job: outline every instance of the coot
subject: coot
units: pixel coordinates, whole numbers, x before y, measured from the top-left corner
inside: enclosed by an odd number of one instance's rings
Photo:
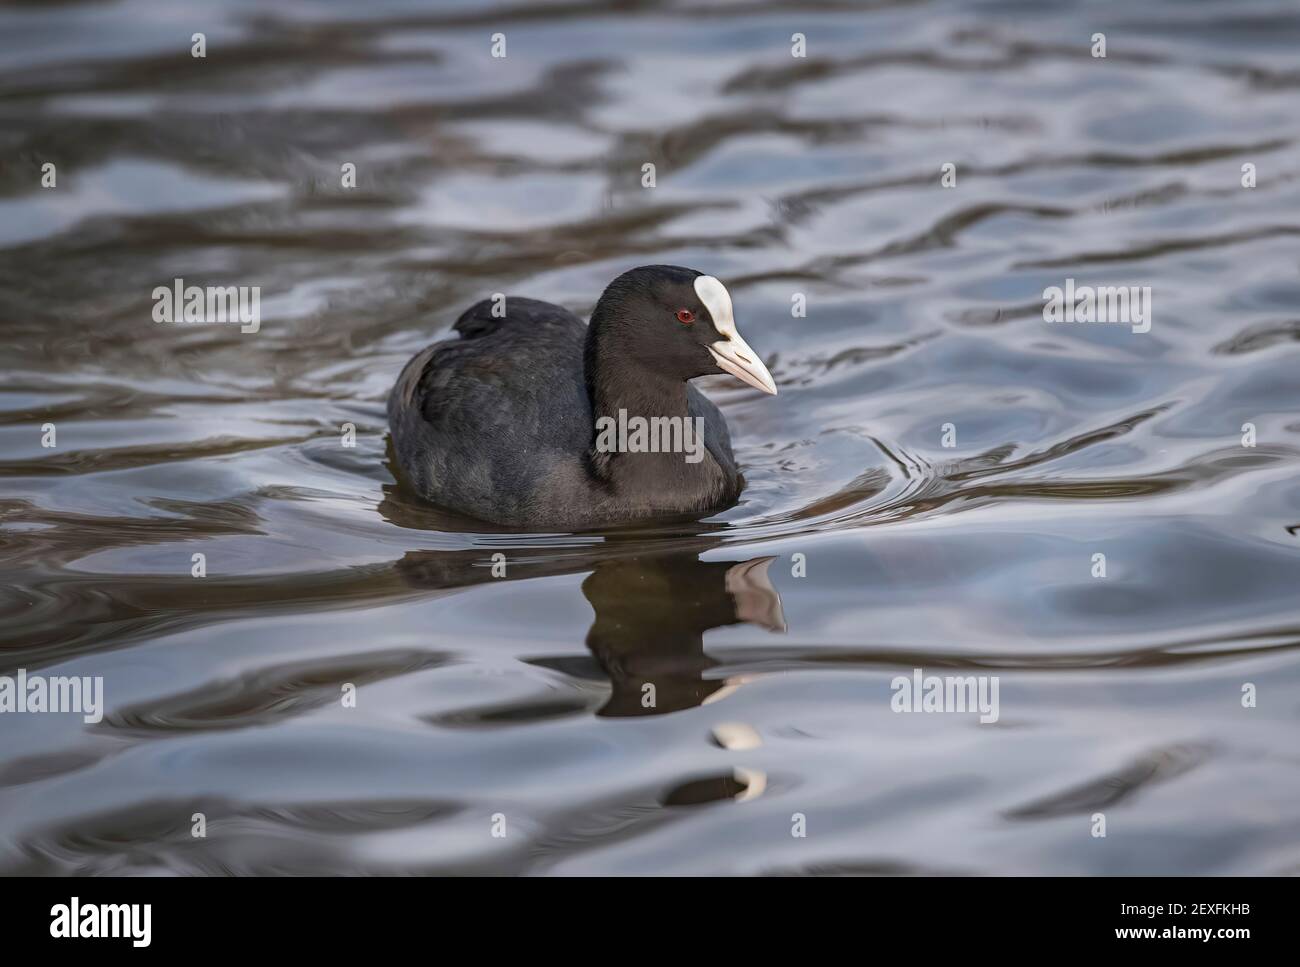
[[[409,360],[390,395],[387,409],[394,451],[401,472],[421,495],[442,507],[491,522],[534,530],[580,529],[659,516],[700,514],[734,504],[743,486],[724,417],[688,380],[705,374],[727,373],[768,394],[778,392],[769,370],[736,330],[730,294],[718,279],[684,267],[655,265],[632,269],[609,283],[587,324],[560,306],[525,298],[486,299],[465,311],[453,326],[461,337],[434,343]]]

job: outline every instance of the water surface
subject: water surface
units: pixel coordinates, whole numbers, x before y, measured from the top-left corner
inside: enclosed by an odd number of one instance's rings
[[[938,2],[188,3],[134,1],[6,6],[0,19],[0,673],[103,676],[105,716],[0,715],[0,873],[836,873],[1278,874],[1300,872],[1300,345],[1300,10],[1280,0],[1122,3]],[[619,271],[652,261],[690,265],[728,282],[741,326],[781,386],[773,399],[722,377],[701,382],[726,413],[749,484],[740,505],[705,520],[582,534],[514,534],[425,506],[392,477],[383,401],[405,359],[446,330],[463,306],[498,291],[555,301],[584,314]],[[151,290],[179,277],[192,284],[261,286],[261,329],[153,323]],[[1153,328],[1044,323],[1042,291],[1065,282],[1152,287]],[[999,678],[1001,716],[893,713],[890,682],[915,670]],[[57,188],[39,187],[45,162],[57,164]],[[340,186],[342,164],[357,165],[356,189]],[[1090,56],[1095,32],[1107,34],[1107,58]]]

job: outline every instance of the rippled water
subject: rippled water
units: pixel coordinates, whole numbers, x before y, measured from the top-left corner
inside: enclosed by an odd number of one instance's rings
[[[0,571],[0,674],[103,676],[105,716],[0,714],[0,872],[1085,873],[1294,873],[1300,870],[1300,606],[1300,10],[1291,2],[957,3],[222,3],[139,2],[10,6],[0,11]],[[585,314],[613,275],[651,261],[685,264],[723,278],[782,391],[771,399],[725,378],[702,382],[727,415],[749,483],[740,505],[694,526],[643,526],[583,535],[487,532],[407,494],[389,470],[383,400],[401,366],[471,302],[498,291],[554,300]],[[261,286],[261,329],[153,323],[151,290],[179,276],[191,284]],[[1065,282],[1152,287],[1153,328],[1044,323],[1042,290]],[[913,672],[997,676],[1001,717],[891,712],[891,680]]]

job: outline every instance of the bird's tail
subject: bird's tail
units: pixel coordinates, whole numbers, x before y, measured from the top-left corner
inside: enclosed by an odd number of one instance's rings
[[[466,309],[454,323],[453,328],[465,339],[477,338],[501,323],[502,319],[492,313],[494,302],[490,299],[484,299]]]

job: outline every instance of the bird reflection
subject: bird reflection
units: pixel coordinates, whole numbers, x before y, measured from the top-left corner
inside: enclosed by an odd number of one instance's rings
[[[491,549],[409,551],[395,566],[403,581],[413,588],[447,592],[495,580],[515,580],[590,571],[581,588],[595,615],[585,642],[613,690],[598,715],[622,716],[663,714],[700,705],[726,685],[725,680],[707,675],[717,662],[706,654],[702,643],[705,631],[736,624],[750,624],[779,633],[786,629],[781,600],[767,573],[773,557],[726,561],[702,561],[699,554],[721,544],[716,536],[698,531],[708,526],[694,523],[694,533],[673,535],[607,534],[602,541],[587,545],[555,547],[512,547],[503,551],[508,562],[504,576],[493,575]],[[394,501],[386,501],[386,518],[400,526],[419,528],[423,512]],[[572,659],[539,659],[539,663],[575,675],[592,674],[592,669],[576,667]],[[660,549],[671,541],[672,549]]]
[[[597,714],[609,716],[660,714],[697,706],[725,685],[724,679],[707,677],[717,662],[703,651],[703,633],[710,629],[748,622],[775,632],[786,630],[780,598],[766,573],[774,558],[766,557],[740,562],[706,562],[687,552],[602,561],[585,580],[581,589],[596,613],[585,642],[612,683],[611,697]]]

